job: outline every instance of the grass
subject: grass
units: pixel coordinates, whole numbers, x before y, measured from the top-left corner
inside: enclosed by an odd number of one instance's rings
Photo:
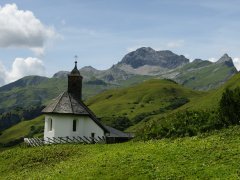
[[[240,146],[240,125],[219,131],[214,132],[200,136],[181,138],[170,140],[170,139],[141,142],[131,142],[119,144],[105,145],[58,145],[30,148],[22,148],[20,147],[0,152],[0,169],[1,179],[56,179],[148,179],[207,179],[211,178],[216,179],[238,179],[240,176]]]
[[[24,137],[28,135],[31,129],[31,126],[36,126],[34,127],[43,126],[44,122],[43,123],[44,117],[45,116],[40,116],[32,120],[26,121],[22,121],[19,123],[7,129],[2,132],[2,135],[0,135],[0,143],[7,143],[14,140],[21,138],[19,137]]]

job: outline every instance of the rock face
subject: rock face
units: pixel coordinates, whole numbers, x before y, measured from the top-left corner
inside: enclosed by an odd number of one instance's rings
[[[149,47],[143,47],[138,49],[135,51],[131,52],[124,56],[122,60],[119,64],[126,64],[130,65],[134,68],[138,68],[145,65],[158,66],[162,67],[163,68],[173,69],[183,65],[189,63],[189,59],[186,58],[182,55],[177,55],[168,50],[162,51],[156,51],[153,49]]]
[[[227,65],[229,67],[235,66],[234,65],[231,57],[228,56],[228,54],[224,54],[216,63],[223,63]]]

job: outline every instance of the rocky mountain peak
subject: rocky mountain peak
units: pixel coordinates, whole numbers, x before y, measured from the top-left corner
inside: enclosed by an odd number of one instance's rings
[[[220,62],[232,61],[232,58],[228,56],[229,55],[225,53],[217,62],[222,63]]]
[[[229,66],[234,66],[232,59],[229,55],[228,57],[228,54],[225,53],[216,63],[224,63]]]
[[[153,49],[149,47],[142,47],[138,49],[125,55],[119,64],[125,64],[130,65],[134,68],[138,68],[145,65],[156,66],[158,66],[164,68],[173,69],[189,62],[189,60],[182,55],[180,55],[180,56],[168,50],[162,51],[156,51]]]

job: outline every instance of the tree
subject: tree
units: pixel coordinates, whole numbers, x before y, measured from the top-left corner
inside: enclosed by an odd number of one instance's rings
[[[225,123],[223,124],[229,125],[240,124],[240,88],[238,87],[233,90],[228,89],[224,92],[220,101],[220,105],[219,112],[221,120]]]

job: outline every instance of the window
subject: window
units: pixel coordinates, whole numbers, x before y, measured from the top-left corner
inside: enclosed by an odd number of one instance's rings
[[[77,120],[73,120],[73,132],[76,132]]]
[[[50,118],[48,119],[49,131],[52,131],[52,119]]]
[[[95,133],[91,133],[91,137],[92,143],[95,143],[94,139],[95,135]]]

